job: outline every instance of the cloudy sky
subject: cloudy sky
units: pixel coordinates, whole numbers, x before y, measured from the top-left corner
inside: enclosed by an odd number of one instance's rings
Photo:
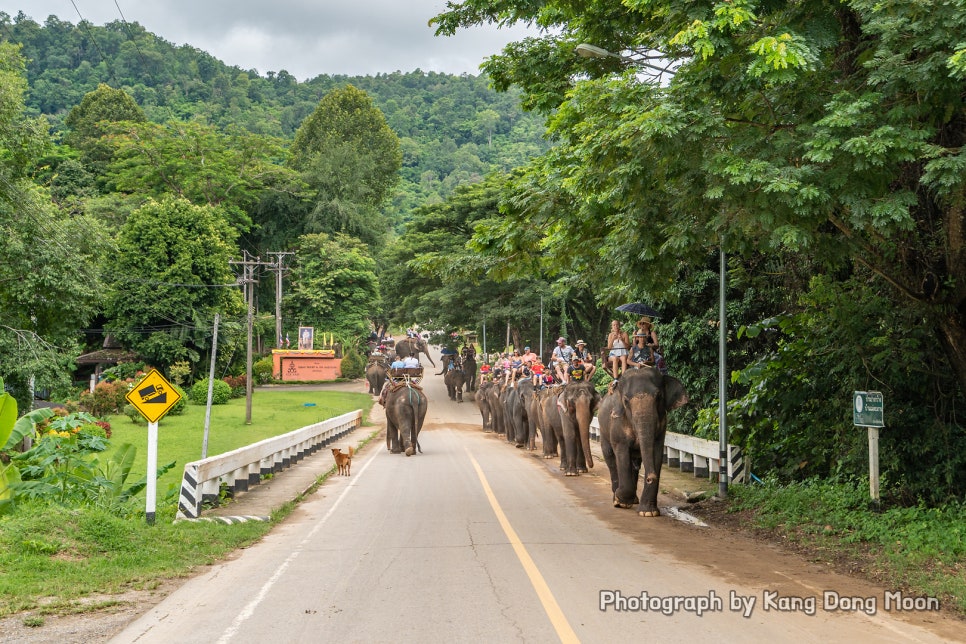
[[[492,27],[463,30],[453,37],[436,37],[427,21],[445,9],[445,0],[208,0],[0,0],[0,10],[14,18],[21,10],[41,25],[50,14],[76,24],[81,17],[97,25],[120,19],[137,23],[175,45],[188,44],[210,53],[227,64],[257,70],[260,74],[285,69],[302,81],[320,74],[372,75],[381,72],[417,70],[477,74],[485,57],[499,52],[505,43],[537,33],[524,28],[502,29]]]

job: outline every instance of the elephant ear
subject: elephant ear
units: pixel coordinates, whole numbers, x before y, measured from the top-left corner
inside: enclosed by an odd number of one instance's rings
[[[665,403],[667,411],[671,411],[681,407],[689,402],[689,397],[681,381],[674,377],[666,376],[664,379],[664,391]]]

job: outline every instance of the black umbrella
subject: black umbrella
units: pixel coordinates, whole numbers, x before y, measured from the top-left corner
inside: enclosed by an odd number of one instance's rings
[[[660,313],[649,305],[637,302],[633,302],[618,306],[616,310],[649,317],[660,317]]]

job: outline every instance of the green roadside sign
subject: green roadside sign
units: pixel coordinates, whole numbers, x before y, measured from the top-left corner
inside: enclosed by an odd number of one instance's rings
[[[873,391],[855,391],[853,397],[853,425],[867,427],[884,427],[883,396],[881,392]]]

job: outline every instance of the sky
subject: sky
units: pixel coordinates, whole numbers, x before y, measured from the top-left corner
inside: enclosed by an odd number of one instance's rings
[[[121,19],[141,26],[175,45],[187,44],[209,53],[227,64],[258,71],[261,75],[285,69],[301,81],[323,74],[368,75],[418,69],[454,74],[480,74],[479,66],[487,56],[499,53],[505,44],[538,33],[523,26],[504,30],[491,26],[462,30],[452,37],[436,37],[428,19],[445,10],[445,0],[206,0],[0,0],[0,10],[14,18],[21,11],[42,25],[50,14],[76,25],[82,17],[97,26]]]

